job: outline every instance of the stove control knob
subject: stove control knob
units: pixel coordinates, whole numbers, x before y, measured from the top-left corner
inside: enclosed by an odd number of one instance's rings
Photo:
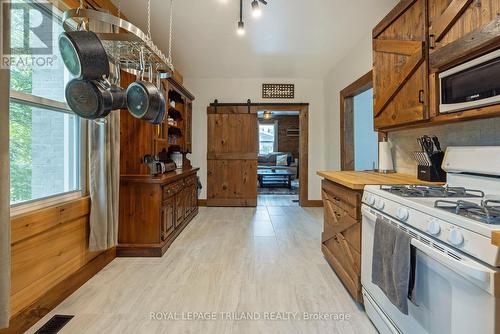
[[[375,204],[376,200],[374,196],[372,195],[368,195],[367,198],[367,204],[371,206],[373,206]]]
[[[464,242],[464,238],[462,232],[457,229],[452,229],[450,232],[448,239],[449,242],[453,245],[457,247],[461,246]]]
[[[432,235],[436,235],[440,234],[441,230],[441,228],[439,223],[437,220],[433,220],[428,224],[427,231],[427,232],[431,234]]]
[[[408,209],[401,207],[399,208],[398,208],[396,216],[398,216],[396,217],[402,221],[407,221],[409,217],[409,213]]]
[[[377,209],[382,210],[383,210],[385,206],[385,202],[381,199],[379,198],[376,202],[375,206],[376,206]]]

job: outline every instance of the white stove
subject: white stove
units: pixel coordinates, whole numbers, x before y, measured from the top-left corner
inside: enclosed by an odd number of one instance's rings
[[[500,250],[491,244],[491,232],[500,228],[500,147],[448,147],[442,168],[447,171],[448,184],[444,187],[407,185],[403,186],[366,186],[363,196],[362,263],[362,282],[367,312],[381,333],[500,333],[500,288]],[[378,218],[388,221],[413,236],[411,244],[417,249],[417,306],[411,302],[409,315],[403,315],[393,306],[380,289],[371,282],[371,271],[374,224]]]

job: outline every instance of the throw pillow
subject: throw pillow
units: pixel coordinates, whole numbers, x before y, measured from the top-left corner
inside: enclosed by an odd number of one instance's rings
[[[288,166],[288,159],[287,155],[278,155],[276,158],[276,166]]]

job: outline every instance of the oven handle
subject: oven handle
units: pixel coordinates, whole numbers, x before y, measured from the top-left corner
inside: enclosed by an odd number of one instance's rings
[[[412,237],[411,242],[412,245],[433,259],[444,265],[453,271],[460,273],[462,276],[469,277],[475,280],[485,283],[489,283],[492,271],[488,268],[474,262],[466,258],[462,260],[457,260],[445,254],[438,251],[416,239]],[[362,207],[362,213],[370,222],[375,223],[377,216],[369,211],[366,207]]]

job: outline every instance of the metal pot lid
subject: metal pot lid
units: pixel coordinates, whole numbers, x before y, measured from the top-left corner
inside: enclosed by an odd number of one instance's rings
[[[75,47],[73,43],[66,34],[61,34],[59,38],[59,49],[64,63],[66,67],[71,74],[76,77],[81,77],[82,73],[81,62],[78,52]]]
[[[74,79],[67,84],[65,92],[66,100],[72,111],[79,116],[86,119],[95,119],[101,117],[101,105],[100,101],[101,97],[97,88],[91,81],[81,80]]]
[[[129,110],[133,117],[141,119],[147,114],[149,107],[149,95],[147,91],[144,86],[137,82],[131,84],[127,89],[126,94],[127,106]]]

